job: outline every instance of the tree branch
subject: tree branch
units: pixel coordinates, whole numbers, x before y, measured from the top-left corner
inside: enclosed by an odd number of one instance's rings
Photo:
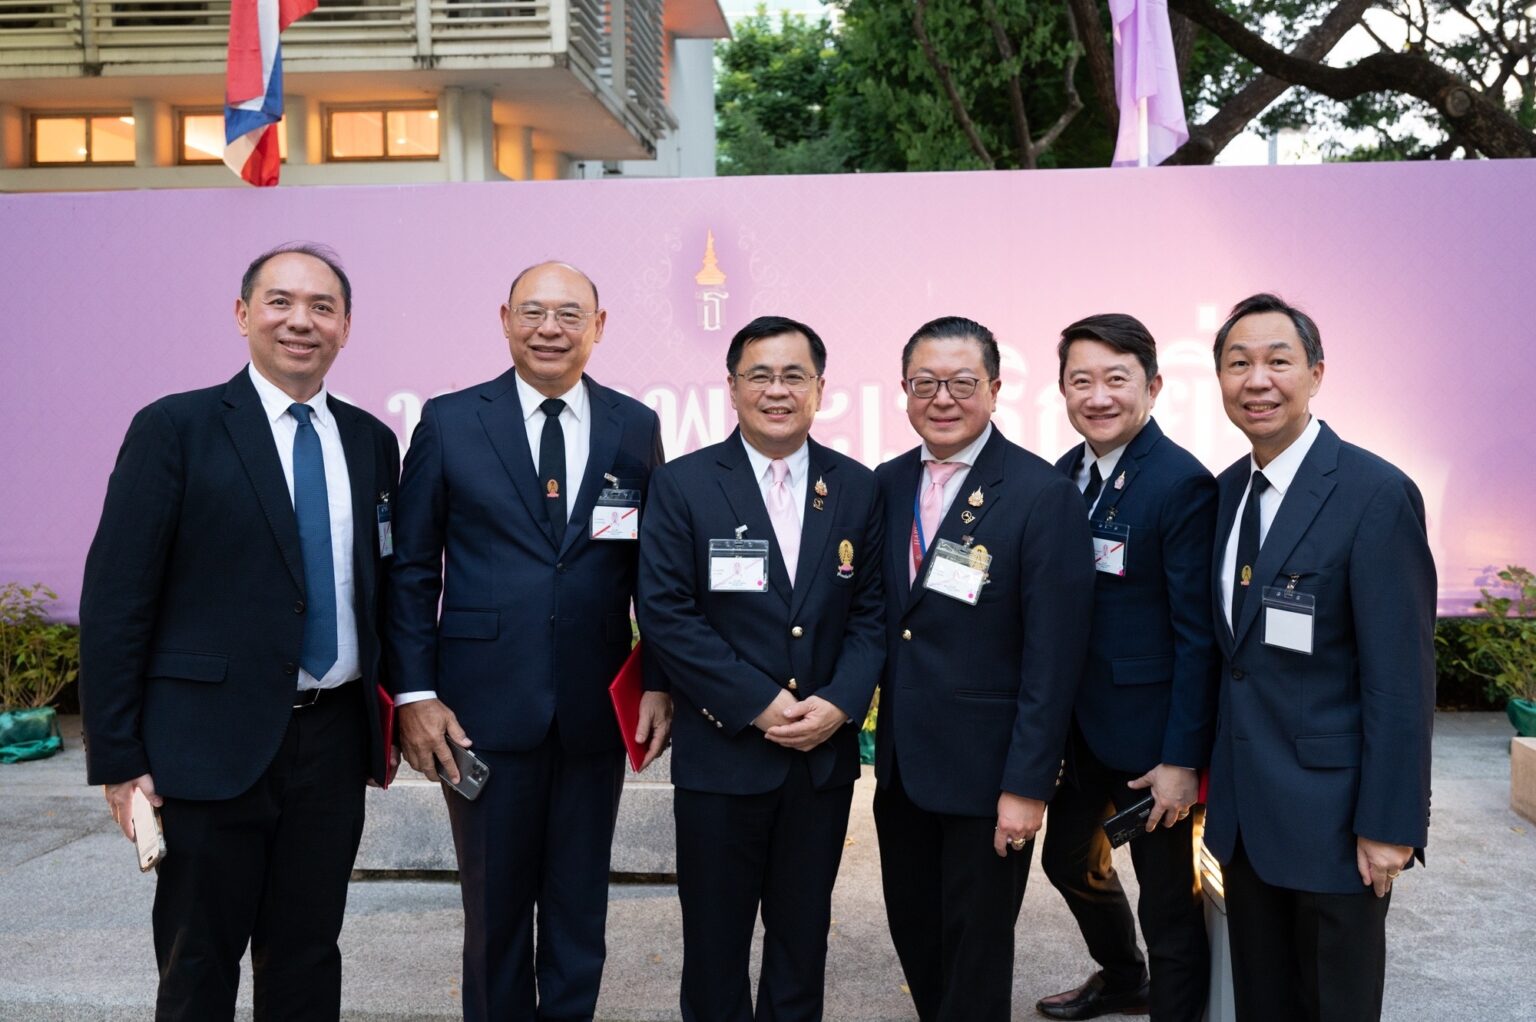
[[[1053,144],[1069,124],[1082,109],[1083,104],[1075,86],[1075,75],[1081,46],[1073,45],[1064,72],[1064,77],[1067,105],[1052,125],[1033,146],[1030,156],[1032,167],[1036,162],[1036,158]],[[1069,31],[1075,43],[1081,42],[1075,21],[1069,13],[1067,21]]]
[[[1169,0],[1170,9],[1178,10],[1226,42],[1238,54],[1275,77],[1343,102],[1373,92],[1399,92],[1427,102],[1445,119],[1447,132],[1456,132],[1470,146],[1491,157],[1536,157],[1536,135],[1526,129],[1497,101],[1480,92],[1421,53],[1375,53],[1346,68],[1336,68],[1279,51],[1208,0]]]
[[[995,167],[996,163],[978,132],[959,93],[948,65],[940,59],[926,29],[925,18],[928,0],[916,0],[913,15],[913,26],[924,54],[947,96],[954,114],[973,151],[989,168]]]
[[[1247,84],[1203,124],[1191,128],[1189,141],[1163,161],[1164,165],[1208,164],[1267,107],[1290,87],[1290,83],[1269,74],[1260,74]],[[1353,26],[1360,23],[1364,12],[1372,6],[1373,0],[1341,0],[1325,18],[1297,43],[1290,53],[1295,57],[1320,61]]]
[[[1033,144],[1018,69],[1009,74],[1007,83],[1011,114],[1021,167],[1025,169],[1035,169]],[[994,0],[983,0],[984,13],[991,26],[1000,58],[1006,66],[1015,60],[1015,53],[997,11]]]
[[[1067,0],[1067,6],[1076,32],[1082,44],[1095,96],[1107,125],[1110,137],[1117,137],[1119,113],[1113,70],[1113,62],[1095,0]]]

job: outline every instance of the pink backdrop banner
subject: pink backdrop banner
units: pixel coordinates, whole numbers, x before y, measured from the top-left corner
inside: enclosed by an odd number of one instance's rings
[[[779,313],[812,323],[828,343],[827,393],[814,435],[871,465],[914,445],[899,387],[899,349],[916,326],[937,315],[964,314],[991,327],[1003,345],[1003,388],[996,422],[1009,437],[1052,460],[1075,441],[1056,386],[1055,341],[1062,326],[1091,312],[1124,311],[1144,319],[1159,341],[1165,384],[1154,411],[1165,430],[1217,471],[1246,451],[1223,412],[1209,348],[1231,303],[1257,290],[1277,290],[1319,321],[1329,368],[1313,408],[1343,436],[1398,463],[1424,490],[1444,610],[1462,610],[1495,565],[1536,562],[1536,478],[1528,452],[1536,421],[1530,272],[1536,257],[1535,161],[1266,167],[59,194],[0,197],[0,526],[0,580],[44,581],[61,593],[60,613],[75,614],[83,564],[116,451],[133,412],[163,394],[226,381],[248,358],[232,316],[242,269],[260,249],[295,238],[324,241],[338,250],[356,287],[351,339],[330,373],[331,388],[391,424],[405,445],[425,399],[499,375],[510,362],[496,313],[517,270],[551,256],[575,262],[597,281],[610,318],[588,371],[659,411],[669,457],[722,438],[734,425],[722,358],[731,333],[757,314]]]

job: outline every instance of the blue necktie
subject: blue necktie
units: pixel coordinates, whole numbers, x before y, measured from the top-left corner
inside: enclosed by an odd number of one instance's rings
[[[337,661],[337,613],[330,517],[322,445],[310,418],[313,411],[307,404],[290,405],[289,413],[298,421],[293,448],[294,506],[300,537],[306,595],[306,607],[300,661],[302,668],[316,679],[322,679]]]

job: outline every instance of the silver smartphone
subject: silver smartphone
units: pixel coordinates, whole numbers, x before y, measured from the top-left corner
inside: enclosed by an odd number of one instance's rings
[[[475,800],[480,794],[489,777],[490,767],[469,750],[449,742],[449,746],[461,778],[457,783],[450,781],[447,776],[439,769],[439,776],[443,783],[457,792],[468,800]]]
[[[142,790],[135,786],[131,799],[131,813],[140,872],[147,872],[159,864],[165,856],[167,850],[159,815]]]

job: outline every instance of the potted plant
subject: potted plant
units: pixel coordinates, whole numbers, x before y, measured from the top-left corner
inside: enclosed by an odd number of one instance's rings
[[[1510,565],[1496,574],[1503,584],[1498,595],[1486,588],[1481,590],[1482,598],[1474,605],[1484,616],[1468,620],[1463,631],[1463,644],[1467,653],[1456,662],[1470,672],[1487,680],[1489,694],[1506,696],[1508,717],[1520,736],[1536,737],[1536,574],[1523,566]]]
[[[0,587],[0,764],[49,757],[63,747],[55,709],[50,704],[79,671],[79,640],[77,630],[69,625],[50,621],[45,608],[58,596],[40,583],[28,587],[12,582]]]

